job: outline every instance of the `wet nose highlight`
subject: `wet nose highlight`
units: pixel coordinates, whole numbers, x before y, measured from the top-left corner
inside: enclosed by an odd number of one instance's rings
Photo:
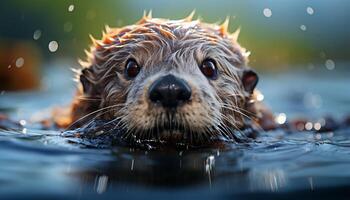
[[[157,103],[161,103],[162,106],[168,108],[174,108],[178,106],[180,104],[189,100],[191,96],[192,92],[191,88],[186,81],[175,76],[171,74],[169,74],[158,79],[152,83],[149,89],[149,97],[152,102]]]

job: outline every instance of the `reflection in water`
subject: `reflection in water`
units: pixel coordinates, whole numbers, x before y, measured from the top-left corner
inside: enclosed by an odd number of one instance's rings
[[[237,167],[237,158],[235,157],[229,161],[232,168],[224,172],[217,172],[215,165],[215,154],[217,150],[209,150],[206,152],[155,152],[137,151],[125,149],[121,152],[120,149],[114,153],[114,160],[100,164],[86,170],[71,173],[82,180],[85,184],[94,183],[94,190],[98,193],[104,192],[108,187],[108,185],[123,185],[127,184],[148,187],[183,188],[190,186],[195,186],[206,185],[210,188],[214,180],[223,177],[228,178],[231,176],[240,176],[247,173],[243,170],[236,171]],[[221,159],[220,163],[227,162]]]
[[[251,189],[254,191],[259,190],[266,190],[274,192],[285,186],[287,183],[287,177],[283,169],[258,169],[254,170],[249,173],[249,177],[251,185]]]
[[[105,192],[107,188],[108,184],[108,176],[104,175],[103,175],[96,177],[96,178],[94,187],[96,192],[99,194],[101,194]]]
[[[312,177],[308,177],[308,179],[310,186],[311,191],[315,190],[314,189],[313,178]]]
[[[215,157],[213,155],[209,155],[211,156],[207,157],[205,164],[205,170],[208,175],[208,177],[210,188],[211,186],[211,176],[215,163]]]

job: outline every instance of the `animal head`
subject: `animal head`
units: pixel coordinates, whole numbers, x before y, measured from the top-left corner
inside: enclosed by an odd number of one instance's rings
[[[107,28],[101,40],[92,39],[93,43],[90,50],[86,52],[88,56],[87,61],[81,63],[83,69],[79,72],[80,88],[79,108],[73,109],[73,118],[77,119],[94,112],[94,117],[117,123],[126,131],[124,137],[137,139],[187,141],[193,143],[210,140],[219,137],[231,138],[229,128],[238,129],[243,126],[245,116],[249,115],[245,109],[258,80],[256,73],[247,67],[249,53],[237,43],[239,30],[233,33],[227,32],[228,19],[221,25],[205,23],[199,20],[192,20],[193,13],[188,17],[181,20],[172,20],[153,18],[149,15],[145,15],[140,21],[135,24],[119,28]]]

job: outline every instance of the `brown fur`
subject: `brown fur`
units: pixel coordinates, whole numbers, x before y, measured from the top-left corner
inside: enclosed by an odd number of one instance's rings
[[[120,120],[121,127],[126,129],[128,133],[139,139],[156,139],[167,140],[170,134],[149,133],[152,128],[160,126],[169,119],[169,114],[162,108],[155,106],[148,100],[146,91],[152,82],[162,75],[169,73],[175,74],[188,82],[192,89],[192,97],[189,103],[178,108],[171,118],[176,124],[180,124],[190,133],[187,137],[203,139],[207,139],[213,136],[221,136],[230,137],[226,126],[238,130],[244,126],[245,118],[257,118],[255,103],[248,106],[248,102],[254,101],[250,92],[244,90],[241,79],[242,72],[247,69],[248,53],[237,43],[238,31],[231,34],[227,32],[228,20],[222,25],[208,24],[198,20],[192,21],[192,15],[187,18],[175,21],[144,16],[137,24],[118,28],[107,28],[101,40],[94,39],[90,51],[86,51],[88,58],[86,62],[81,62],[82,68],[78,75],[81,82],[72,105],[71,114],[71,120],[76,125],[86,123],[97,118],[112,121]],[[216,61],[219,73],[218,80],[208,80],[201,72],[197,66],[208,57]],[[124,76],[124,67],[128,58],[133,58],[143,67],[140,73],[133,81]],[[180,135],[172,133],[178,137]]]

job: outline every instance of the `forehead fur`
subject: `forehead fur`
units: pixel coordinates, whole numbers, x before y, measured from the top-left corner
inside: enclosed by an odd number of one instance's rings
[[[87,67],[92,64],[103,65],[112,62],[122,62],[127,58],[133,56],[137,58],[144,54],[145,59],[151,56],[153,61],[156,59],[164,59],[165,55],[176,52],[181,55],[184,61],[189,54],[201,54],[195,56],[204,57],[204,53],[209,53],[216,50],[216,55],[222,57],[236,66],[245,65],[247,61],[248,54],[245,49],[240,46],[237,41],[239,30],[233,33],[227,32],[228,23],[228,19],[221,25],[204,23],[199,20],[192,20],[193,12],[189,17],[179,20],[172,20],[156,18],[149,16],[145,16],[135,24],[119,28],[111,28],[107,26],[101,40],[97,40],[91,37],[93,42],[90,52],[86,52],[88,55],[88,63],[81,62],[83,67]]]

